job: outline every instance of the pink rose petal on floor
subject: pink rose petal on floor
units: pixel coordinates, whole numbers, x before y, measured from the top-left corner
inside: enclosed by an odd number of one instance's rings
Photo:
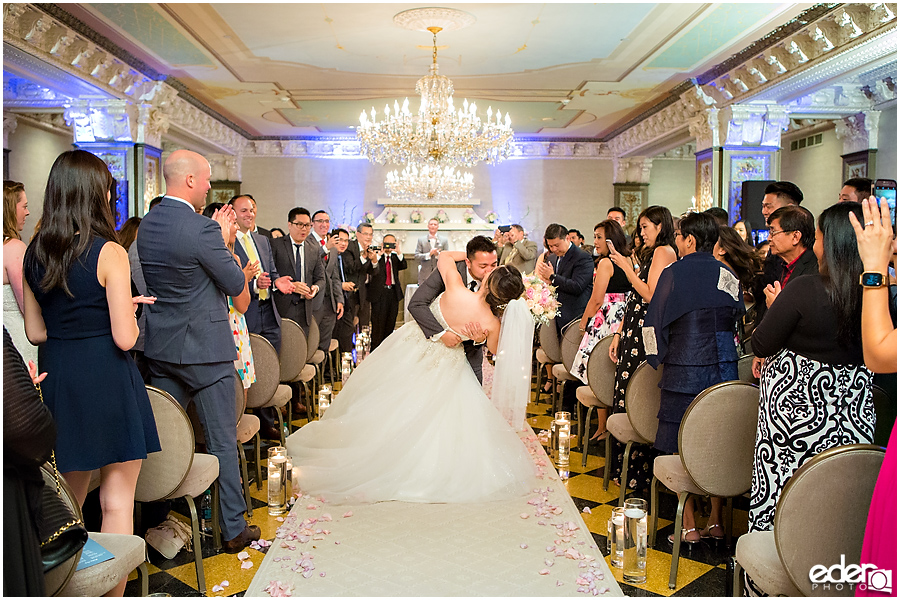
[[[600,589],[599,587],[599,593],[604,594],[606,594],[608,591],[609,593],[609,588],[605,587],[601,587]]]
[[[524,543],[522,544],[520,544],[520,548],[523,549],[527,549],[528,547],[528,545]]]
[[[213,592],[220,592],[224,591],[224,588],[220,585],[214,585],[212,589]]]
[[[253,562],[248,560],[245,561],[241,563],[241,569],[249,569],[253,567]]]
[[[320,572],[319,575],[320,577],[324,577],[326,576],[325,572]]]
[[[562,581],[558,580],[557,579],[556,586],[559,587],[564,585],[564,583]]]
[[[543,569],[539,571],[540,576],[541,575],[547,575],[551,572],[547,569]]]
[[[284,522],[284,518],[282,517],[278,517],[277,516],[276,521],[283,522]]]
[[[342,543],[339,541],[335,541],[335,545],[339,545]]]
[[[521,513],[520,516],[521,519],[528,519],[530,515],[527,513]]]
[[[321,517],[320,518],[321,521],[332,521],[332,517],[330,513],[323,513]]]
[[[248,552],[244,551],[243,551],[239,553],[238,552],[237,558],[242,561],[248,560],[249,556],[250,556]]]
[[[353,511],[347,511],[343,516],[343,518],[348,518],[352,516],[353,516]]]
[[[549,567],[552,566],[553,566],[554,562],[553,559],[548,558],[544,560],[545,565]]]
[[[592,514],[592,512],[590,508],[588,507],[584,507],[582,511],[583,513]]]
[[[308,505],[307,506],[307,510],[315,510],[319,507],[318,506],[314,504],[310,504]]]
[[[302,575],[304,578],[308,578],[312,576],[313,572],[310,570],[302,572]]]
[[[228,587],[230,584],[228,580],[223,580],[220,585],[224,587]]]

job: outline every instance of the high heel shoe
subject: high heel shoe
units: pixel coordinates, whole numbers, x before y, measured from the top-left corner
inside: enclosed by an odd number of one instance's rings
[[[606,431],[599,431],[595,433],[595,434],[591,436],[590,441],[604,441],[608,435],[609,434],[608,430],[604,430]]]
[[[547,394],[551,393],[552,387],[552,381],[549,380],[545,382],[545,383],[542,387],[542,392],[546,394]]]
[[[725,539],[724,529],[721,525],[713,523],[714,524],[710,524],[700,532],[701,539],[711,539],[716,541],[720,541]],[[722,532],[721,535],[714,535],[710,532],[717,527]]]
[[[691,528],[689,529],[683,529],[681,533],[681,539],[682,543],[686,543],[690,545],[697,544],[700,540],[700,538],[694,540],[690,540],[686,538],[687,535],[693,532],[701,533],[695,528]],[[674,534],[669,534],[668,539],[669,543],[674,544]]]

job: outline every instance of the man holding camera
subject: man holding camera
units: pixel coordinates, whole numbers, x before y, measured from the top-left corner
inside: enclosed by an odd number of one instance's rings
[[[404,293],[399,281],[399,271],[407,269],[407,263],[404,257],[397,252],[396,238],[390,234],[386,234],[381,247],[369,246],[367,254],[369,262],[365,266],[365,272],[369,274],[369,282],[367,286],[367,296],[371,304],[371,316],[372,330],[371,349],[373,352],[394,329],[399,309],[399,302],[403,300]]]
[[[538,254],[538,250],[536,242],[525,239],[524,228],[518,224],[513,224],[509,226],[503,226],[499,228],[504,243],[499,252],[499,264],[515,266],[523,275],[531,274],[534,270]]]

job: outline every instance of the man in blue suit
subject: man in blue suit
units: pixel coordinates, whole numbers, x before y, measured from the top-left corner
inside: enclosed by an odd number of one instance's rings
[[[545,243],[549,251],[536,263],[535,274],[542,280],[556,287],[558,299],[560,303],[560,314],[555,320],[557,331],[560,335],[564,327],[573,320],[581,318],[592,293],[593,258],[567,239],[568,229],[560,224],[550,224],[545,231]],[[562,405],[563,410],[574,411],[576,385],[564,385]]]
[[[568,231],[564,226],[557,224],[550,224],[545,231],[545,242],[550,251],[536,265],[535,274],[545,282],[557,288],[557,296],[560,303],[560,315],[555,319],[558,332],[572,320],[581,318],[592,293],[593,263],[591,256],[566,239]]]
[[[235,257],[226,247],[224,233],[234,222],[234,210],[228,205],[209,220],[196,213],[205,203],[211,172],[209,163],[200,154],[178,149],[166,160],[163,170],[167,192],[160,204],[144,218],[136,241],[148,292],[157,298],[156,303],[147,307],[145,354],[149,364],[151,384],[170,393],[185,407],[194,399],[209,452],[219,459],[219,503],[225,552],[236,553],[261,536],[259,528],[247,524],[243,514],[245,507],[238,466],[234,388],[236,349],[229,322],[226,295],[239,295],[246,284],[244,274]]]

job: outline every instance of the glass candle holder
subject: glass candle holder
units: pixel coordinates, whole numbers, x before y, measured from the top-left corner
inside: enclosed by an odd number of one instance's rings
[[[615,568],[623,568],[624,542],[624,525],[625,521],[624,512],[624,507],[617,507],[612,509],[612,513],[608,523],[608,527],[607,548],[611,566]]]
[[[648,505],[646,500],[639,498],[631,498],[626,500],[623,508],[624,522],[623,580],[627,583],[645,583],[647,579],[647,567],[646,563],[647,551],[647,537]]]
[[[268,473],[267,481],[268,513],[271,515],[280,515],[287,512],[287,502],[288,498],[287,487],[287,467],[288,459],[285,448],[281,446],[275,446],[268,449],[267,475]]]
[[[556,466],[568,470],[569,462],[570,439],[571,427],[571,413],[563,411],[555,413],[554,419],[551,425],[550,447],[551,453],[551,458]]]

